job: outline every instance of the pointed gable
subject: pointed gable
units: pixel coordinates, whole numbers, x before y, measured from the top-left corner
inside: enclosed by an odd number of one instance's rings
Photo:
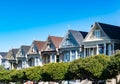
[[[43,51],[47,51],[55,49],[54,50],[57,48],[58,49],[61,42],[63,38],[61,37],[53,36],[49,36],[43,47]]]
[[[7,59],[10,60],[15,60],[16,59],[16,55],[19,49],[13,49],[9,50],[9,51],[6,56]]]
[[[83,44],[83,40],[87,34],[87,32],[80,31],[72,30],[68,30],[68,31],[62,42],[60,46],[60,48],[65,47],[76,47],[77,45],[77,47]]]
[[[91,26],[91,30],[90,31],[87,35],[84,40],[84,42],[93,41],[99,41],[106,40],[110,40],[110,39],[107,34],[106,34],[102,28],[98,23],[99,22],[95,22],[95,24]]]
[[[4,60],[6,58],[7,52],[0,52],[0,54]]]
[[[38,41],[34,40],[28,53],[29,54],[35,54],[40,53],[38,52],[42,50],[45,43],[45,41]]]
[[[22,45],[19,49],[17,55],[17,57],[24,56],[27,54],[30,48],[30,46],[24,45]]]
[[[113,39],[120,40],[120,34],[119,36],[120,32],[120,26],[117,26],[103,23],[97,22],[97,23],[107,35],[110,39]]]

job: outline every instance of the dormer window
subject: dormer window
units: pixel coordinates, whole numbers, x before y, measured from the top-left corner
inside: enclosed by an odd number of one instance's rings
[[[100,30],[101,29],[96,29],[94,32],[94,37],[96,38],[100,38],[101,35]]]
[[[38,53],[38,51],[36,47],[34,46],[32,51],[35,53]]]

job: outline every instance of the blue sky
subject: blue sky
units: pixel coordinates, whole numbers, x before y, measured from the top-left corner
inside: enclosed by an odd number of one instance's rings
[[[120,0],[1,0],[0,3],[0,52],[3,51],[7,51],[12,48],[18,48],[22,45],[31,45],[32,41],[35,40],[46,40],[48,36],[49,35],[60,36],[64,36],[68,29],[73,29],[83,31],[89,31],[90,29],[90,25],[94,24],[94,22],[102,22],[116,25],[120,26]]]

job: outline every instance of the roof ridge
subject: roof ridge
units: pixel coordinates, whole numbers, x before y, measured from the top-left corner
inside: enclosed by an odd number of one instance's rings
[[[95,23],[107,25],[111,26],[120,27],[120,26],[107,23],[97,22]]]

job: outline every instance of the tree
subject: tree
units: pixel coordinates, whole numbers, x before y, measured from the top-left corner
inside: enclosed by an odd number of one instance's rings
[[[4,67],[0,65],[0,71],[2,70],[6,70],[5,69]]]
[[[47,81],[60,81],[61,83],[61,80],[65,79],[65,75],[66,75],[69,64],[70,63],[65,63],[61,62],[59,63],[51,63],[47,64],[42,67],[42,80]]]
[[[41,76],[42,71],[41,73],[41,67],[39,66],[35,67],[32,67],[25,70],[25,74],[26,74],[28,80],[31,80],[36,82],[40,81],[42,77]]]
[[[111,78],[116,77],[119,73],[120,75],[120,53],[119,53],[115,54],[115,55],[110,57],[110,62],[109,62],[107,67],[105,71],[106,74],[107,72],[107,78]]]

